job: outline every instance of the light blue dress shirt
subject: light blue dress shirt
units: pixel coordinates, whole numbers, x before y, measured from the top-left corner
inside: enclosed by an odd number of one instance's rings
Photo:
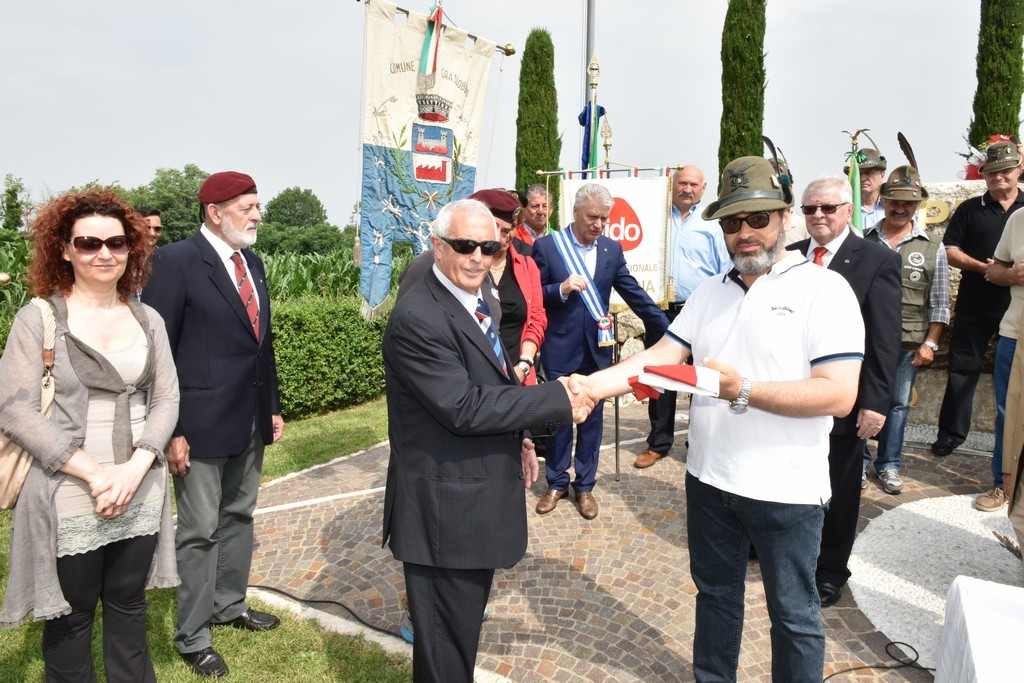
[[[672,275],[676,302],[685,302],[695,288],[708,278],[731,269],[732,263],[724,239],[724,235],[717,221],[706,221],[701,218],[702,204],[696,204],[684,216],[674,204],[671,208],[672,229],[671,236],[671,260],[669,265]]]

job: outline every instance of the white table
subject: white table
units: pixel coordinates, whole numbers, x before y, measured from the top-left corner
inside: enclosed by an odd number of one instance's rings
[[[1005,585],[959,575],[949,589],[940,647],[940,658],[935,677],[935,683],[982,683],[1024,680],[1024,672],[1006,670],[1018,659],[1024,635],[1024,588]]]

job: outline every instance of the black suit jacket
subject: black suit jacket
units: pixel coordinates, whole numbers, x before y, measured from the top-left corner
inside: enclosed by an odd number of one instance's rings
[[[895,375],[900,347],[902,286],[900,277],[901,262],[898,254],[881,245],[867,241],[850,232],[827,267],[843,276],[850,285],[858,300],[865,326],[865,355],[861,370],[857,400],[852,411],[846,418],[835,418],[832,435],[854,435],[857,431],[856,422],[859,409],[864,408],[886,415],[891,407],[892,395],[892,380]],[[789,245],[787,249],[806,254],[811,240],[807,239]]]
[[[506,376],[476,321],[434,275],[428,270],[397,302],[389,318],[383,342],[391,451],[384,504],[383,542],[389,544],[396,560],[427,566],[458,569],[488,569],[512,566],[523,557],[527,544],[525,493],[521,457],[522,429],[537,428],[548,431],[572,420],[571,405],[560,382],[522,388]],[[507,368],[513,366],[505,353]]]
[[[264,444],[272,443],[271,416],[280,412],[276,366],[272,343],[271,310],[262,261],[248,249],[242,250],[252,277],[252,284],[259,300],[260,318],[260,339],[256,339],[236,287],[212,245],[200,232],[189,238],[156,250],[153,259],[153,274],[142,293],[142,300],[157,310],[164,319],[177,370],[180,388],[179,419],[175,434],[186,436],[192,458],[226,457],[240,453],[249,441],[254,418],[258,424]]]

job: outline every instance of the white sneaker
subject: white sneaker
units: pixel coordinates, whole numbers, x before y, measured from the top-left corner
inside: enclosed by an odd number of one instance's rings
[[[903,483],[896,469],[885,469],[878,473],[878,476],[886,493],[896,495],[902,493],[903,489]]]

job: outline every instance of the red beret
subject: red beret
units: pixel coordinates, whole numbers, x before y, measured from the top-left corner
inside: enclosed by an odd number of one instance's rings
[[[480,201],[488,207],[494,217],[501,219],[509,223],[513,221],[514,213],[521,208],[519,201],[514,195],[505,190],[497,189],[488,189],[475,192],[468,198]]]
[[[199,190],[198,197],[203,204],[215,203],[222,203],[244,194],[250,194],[258,192],[254,181],[249,175],[241,173],[231,171],[215,173],[206,178]]]

